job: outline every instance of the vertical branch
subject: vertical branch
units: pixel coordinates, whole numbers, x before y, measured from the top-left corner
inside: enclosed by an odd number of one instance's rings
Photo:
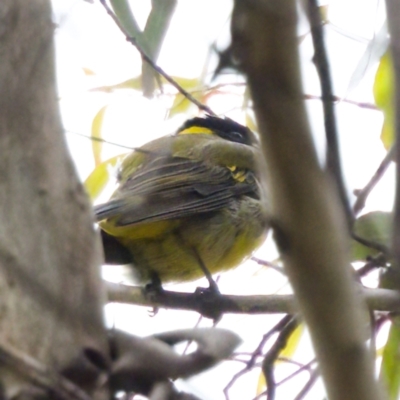
[[[386,0],[387,16],[390,35],[391,36],[390,45],[395,75],[395,133],[395,156],[397,161],[396,164],[396,191],[394,207],[394,220],[392,244],[393,248],[393,253],[395,258],[394,269],[396,277],[396,286],[400,289],[400,164],[399,160],[400,150],[400,3],[395,0]]]
[[[93,227],[92,209],[85,192],[77,177],[65,143],[58,108],[55,77],[53,40],[54,28],[51,18],[50,0],[38,0],[30,2],[23,0],[2,0],[0,8],[0,24],[2,31],[0,38],[0,246],[0,295],[1,313],[0,340],[57,372],[64,370],[79,377],[79,384],[90,394],[97,390],[94,363],[85,356],[88,347],[96,353],[96,359],[107,360],[108,350],[103,320],[103,288],[99,268],[101,261],[100,241]],[[10,365],[2,362],[0,384],[5,398],[18,397],[26,386],[26,377]]]
[[[311,33],[315,52],[314,57],[314,61],[319,77],[321,85],[321,94],[324,116],[324,121],[327,146],[327,169],[332,176],[336,184],[341,202],[346,215],[348,225],[350,230],[354,217],[349,202],[343,178],[339,148],[335,111],[330,69],[326,50],[324,42],[323,24],[317,0],[308,0],[308,15],[311,28]]]
[[[295,1],[255,0],[236,0],[232,18],[232,51],[240,66],[247,76],[252,95],[265,158],[268,168],[274,226],[275,232],[285,268],[299,303],[299,307],[309,328],[327,391],[329,400],[351,400],[355,399],[372,400],[381,399],[381,393],[374,376],[372,359],[364,344],[367,311],[362,301],[356,293],[347,253],[348,237],[343,211],[337,193],[319,166],[306,114],[301,83],[296,33],[297,17]]]

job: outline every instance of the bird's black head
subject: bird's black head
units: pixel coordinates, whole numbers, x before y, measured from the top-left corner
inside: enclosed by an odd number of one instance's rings
[[[240,143],[248,145],[253,145],[255,141],[255,137],[253,133],[246,127],[228,118],[221,118],[209,115],[204,118],[196,117],[188,120],[178,129],[178,133],[187,129],[195,127],[199,127],[206,128],[211,130],[217,135],[224,139],[234,142]]]

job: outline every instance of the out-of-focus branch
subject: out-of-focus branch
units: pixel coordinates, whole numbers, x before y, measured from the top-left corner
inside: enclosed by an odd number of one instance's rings
[[[400,3],[395,0],[386,0],[387,15],[390,37],[390,47],[395,75],[395,98],[394,116],[396,136],[395,143],[396,171],[396,193],[394,207],[394,215],[393,238],[392,242],[393,248],[394,261],[393,269],[396,273],[396,286],[400,289],[400,164],[399,160],[400,150]]]
[[[299,303],[300,310],[309,328],[329,399],[350,400],[354,399],[375,400],[382,397],[374,376],[372,359],[364,344],[366,316],[365,304],[357,294],[347,255],[348,237],[344,216],[337,193],[319,166],[311,136],[303,99],[296,37],[297,17],[295,1],[251,0],[235,1],[232,19],[232,51],[241,69],[246,73],[251,91],[265,158],[268,168],[275,233],[285,267]]]
[[[148,292],[145,288],[107,282],[108,301],[112,302],[130,304],[151,307],[202,312],[202,302],[201,297],[196,293],[189,293],[169,291],[165,290],[158,292]],[[253,314],[296,313],[298,309],[293,295],[255,295],[249,296],[227,295],[221,295],[213,300],[213,307],[220,313]],[[397,291],[386,289],[364,289],[362,293],[370,309],[380,311],[387,311],[400,312],[400,295]]]
[[[92,398],[80,388],[70,381],[61,375],[57,374],[54,370],[43,365],[40,362],[15,348],[8,343],[0,342],[0,359],[1,363],[8,366],[26,378],[32,383],[34,387],[44,389],[44,393],[52,393],[61,400],[92,400]]]

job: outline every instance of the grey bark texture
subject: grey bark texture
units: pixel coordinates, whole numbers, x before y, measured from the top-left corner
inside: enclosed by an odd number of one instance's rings
[[[92,348],[106,357],[106,337],[102,319],[103,291],[99,273],[101,261],[99,241],[95,231],[89,202],[82,186],[77,177],[66,147],[59,115],[55,81],[53,36],[56,28],[51,20],[51,9],[49,0],[2,0],[0,4],[0,341],[3,347],[9,345],[36,359],[49,368],[60,371],[79,359],[83,349]],[[2,362],[1,382],[7,394],[16,394],[21,388],[21,377]]]

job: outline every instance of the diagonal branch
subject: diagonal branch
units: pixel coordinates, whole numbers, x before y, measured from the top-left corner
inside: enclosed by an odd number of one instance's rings
[[[364,208],[366,200],[373,189],[386,172],[389,166],[394,159],[395,152],[395,148],[393,145],[390,150],[389,150],[379,166],[375,173],[365,187],[361,190],[357,192],[357,199],[353,207],[353,212],[355,216]]]

